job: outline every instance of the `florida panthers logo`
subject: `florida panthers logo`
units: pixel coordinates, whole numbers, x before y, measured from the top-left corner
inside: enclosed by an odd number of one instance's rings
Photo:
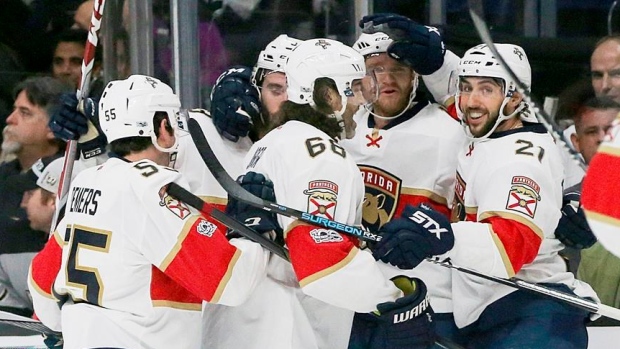
[[[309,196],[308,199],[308,207],[307,212],[313,215],[318,215],[326,218],[332,220],[334,219],[337,203],[338,185],[330,181],[324,180],[317,180],[309,183],[308,189],[304,190],[304,194]]]
[[[536,212],[537,204],[541,199],[539,192],[540,192],[540,188],[538,184],[530,178],[523,176],[513,176],[511,183],[511,187],[507,200],[506,209],[519,212],[533,218]]]
[[[159,205],[163,207],[164,206],[174,214],[180,218],[184,219],[190,215],[190,211],[188,207],[182,202],[175,198],[171,196],[167,193],[167,186],[165,186],[160,189],[159,193],[160,199]]]
[[[376,231],[391,219],[395,213],[398,204],[401,188],[401,180],[397,177],[381,169],[372,166],[364,165],[360,165],[359,168],[363,176],[365,187],[365,193],[363,205],[363,225],[372,231]]]
[[[331,45],[331,44],[323,39],[319,39],[315,44],[315,46],[320,46],[324,49],[327,49],[329,45],[330,47]]]

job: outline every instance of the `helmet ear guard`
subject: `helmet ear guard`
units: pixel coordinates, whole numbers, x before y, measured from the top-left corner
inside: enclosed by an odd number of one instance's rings
[[[119,139],[131,137],[150,137],[154,146],[162,152],[175,152],[179,139],[175,136],[175,144],[169,148],[163,148],[158,144],[155,129],[153,118],[157,112],[162,112],[167,115],[169,123],[175,134],[177,133],[179,121],[180,100],[168,85],[155,78],[142,75],[133,75],[124,80],[118,80],[109,82],[102,94],[99,104],[99,119],[101,128],[110,143]]]

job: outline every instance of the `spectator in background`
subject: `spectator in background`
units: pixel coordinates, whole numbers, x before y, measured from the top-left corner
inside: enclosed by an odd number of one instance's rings
[[[18,182],[15,189],[23,193],[21,207],[26,211],[30,226],[34,230],[46,232],[50,232],[53,216],[56,208],[55,199],[59,184],[64,162],[64,157],[59,157],[59,153],[54,155],[39,159],[31,168],[28,172],[24,173],[18,178]],[[83,168],[79,162],[76,162],[72,172],[73,179]]]
[[[79,83],[81,75],[81,65],[85,49],[85,42],[88,34],[86,31],[78,29],[70,29],[60,33],[56,38],[53,54],[52,65],[52,76],[62,81],[75,89]]]
[[[52,67],[52,76],[60,80],[65,83],[73,89],[76,90],[80,82],[81,76],[81,69],[88,32],[81,29],[67,29],[56,36],[53,54]],[[101,48],[98,48],[95,52],[95,59],[91,79],[91,88],[89,96],[99,96],[103,90],[104,86],[102,79]]]
[[[620,105],[609,98],[604,97],[598,98],[593,97],[583,102],[572,113],[576,132],[570,136],[570,140],[575,150],[580,153],[586,164],[588,164],[611,127],[612,122],[620,111]],[[596,240],[588,226],[579,203],[580,199],[582,179],[572,186],[565,186],[562,211],[563,215],[556,230],[556,236],[567,246],[561,253],[568,263],[569,270],[576,274],[581,258],[586,250],[581,250],[592,246]],[[592,265],[591,261],[585,264]],[[583,280],[589,283],[591,280]],[[592,256],[591,252],[586,253]],[[598,293],[596,287],[592,285]]]
[[[93,10],[94,0],[88,0],[80,4],[76,10],[74,14],[73,18],[74,24],[73,22],[72,28],[87,30],[89,29]]]
[[[558,124],[566,125],[563,134],[569,145],[574,148],[570,138],[575,134],[574,120],[583,109],[585,103],[595,97],[594,91],[592,87],[592,83],[590,78],[584,78],[570,85],[561,92],[558,97],[559,100],[557,112],[555,117]],[[568,153],[563,148],[561,154],[565,171],[564,172],[564,179],[563,188],[568,188],[580,183],[584,176],[585,172]]]
[[[19,149],[19,143],[13,141],[9,138],[5,137],[9,126],[4,126],[2,134],[3,140],[1,145],[0,154],[0,164],[10,161],[15,160],[16,156],[15,152]]]
[[[62,82],[50,77],[35,77],[23,81],[17,85],[15,94],[14,111],[8,116],[4,144],[10,144],[17,158],[0,165],[0,237],[0,276],[5,275],[9,277],[0,277],[0,293],[6,292],[6,297],[0,298],[0,310],[8,311],[28,316],[32,314],[32,305],[26,292],[26,281],[30,262],[33,257],[43,246],[47,239],[48,233],[31,229],[25,212],[20,206],[24,194],[12,188],[16,177],[30,168],[40,158],[60,153],[64,150],[64,143],[55,139],[48,126],[50,111],[58,106],[60,93],[70,91]]]
[[[597,97],[606,96],[612,99],[616,102],[620,103],[620,35],[610,35],[602,38],[596,44],[590,60],[590,66],[592,82],[592,86]]]

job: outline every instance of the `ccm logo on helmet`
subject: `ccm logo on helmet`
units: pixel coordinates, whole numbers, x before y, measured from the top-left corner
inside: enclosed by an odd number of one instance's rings
[[[441,228],[439,224],[434,220],[423,212],[421,211],[415,211],[412,216],[408,218],[418,224],[429,230],[430,233],[435,234],[438,239],[441,239],[441,233],[449,231],[445,228]]]
[[[481,61],[476,61],[470,60],[472,61],[463,61],[462,64],[465,65],[471,64],[478,65],[482,63]]]

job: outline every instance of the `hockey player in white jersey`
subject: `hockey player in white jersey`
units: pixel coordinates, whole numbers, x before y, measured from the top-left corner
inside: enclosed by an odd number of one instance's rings
[[[409,286],[416,285],[418,291],[394,302],[403,293],[381,273],[371,255],[357,248],[354,239],[332,230],[309,225],[286,217],[276,217],[261,210],[241,205],[231,198],[228,212],[239,218],[245,218],[258,231],[280,231],[290,254],[291,264],[271,256],[268,275],[254,292],[255,296],[239,307],[212,309],[212,321],[205,334],[205,349],[225,342],[217,348],[347,348],[353,312],[370,312],[378,309],[384,316],[372,315],[377,334],[365,348],[422,348],[433,342],[432,324],[424,314],[431,310],[424,301],[425,287],[422,282],[404,279]],[[372,95],[372,78],[366,77],[361,55],[341,43],[326,38],[304,41],[289,57],[286,69],[289,100],[280,107],[281,123],[253,146],[246,160],[246,174],[239,182],[254,192],[263,193],[263,197],[271,191],[277,203],[353,225],[360,224],[363,187],[359,170],[343,148],[334,141],[341,131],[336,119],[314,109],[311,105],[321,110],[328,108],[333,114],[350,114],[358,107],[363,94]],[[391,315],[415,309],[417,315],[399,324],[392,324]],[[220,330],[228,322],[235,323],[235,337]],[[347,109],[347,100],[357,100],[356,104]],[[416,336],[407,335],[417,330],[421,333]]]
[[[199,348],[201,300],[234,306],[243,302],[264,272],[268,255],[262,247],[246,240],[234,239],[229,242],[210,217],[202,217],[166,192],[166,185],[172,182],[187,187],[187,182],[182,175],[168,167],[171,153],[176,151],[178,140],[176,136],[177,120],[180,104],[170,87],[151,77],[135,75],[125,80],[110,82],[104,91],[99,106],[101,127],[110,142],[111,151],[116,154],[103,164],[83,171],[76,177],[71,186],[65,216],[42,252],[35,257],[31,269],[29,285],[38,317],[51,329],[62,330],[66,348]]]
[[[507,73],[487,46],[479,45],[467,51],[459,63],[456,107],[471,141],[460,153],[453,218],[460,221],[451,225],[455,239],[454,248],[445,255],[456,265],[472,268],[482,273],[508,278],[515,277],[581,296],[597,298],[588,284],[575,280],[558,253],[563,247],[553,234],[559,218],[562,199],[562,166],[559,150],[544,127],[537,123],[516,87],[516,83]],[[464,338],[463,345],[469,348],[587,348],[586,312],[556,301],[455,271],[453,275],[453,303],[455,320]],[[410,224],[410,228],[400,229],[380,242],[374,252],[376,256],[389,263],[400,264],[402,259],[411,264],[431,255],[413,243],[423,236],[433,236],[428,242],[437,242],[447,237],[449,231],[430,230],[420,225]],[[526,54],[521,47],[509,44],[496,44],[496,48],[524,84],[531,86],[531,71]],[[447,220],[437,224],[445,228],[449,226]]]
[[[211,96],[211,114],[215,125],[219,133],[225,138],[232,141],[248,136],[254,141],[261,138],[268,130],[269,125],[278,111],[281,104],[287,100],[286,87],[286,77],[284,73],[284,68],[290,52],[302,41],[282,34],[270,42],[259,54],[256,65],[252,68],[236,66],[220,76]],[[254,96],[256,88],[259,96]]]
[[[450,67],[458,57],[444,49],[442,40],[436,29],[418,24],[405,17],[389,14],[378,14],[365,17],[359,22],[364,31],[352,47],[365,57],[366,70],[375,72],[380,88],[378,100],[369,107],[363,108],[353,117],[356,125],[354,137],[340,142],[358,165],[364,178],[365,190],[363,213],[363,225],[376,231],[394,217],[398,217],[407,205],[428,204],[449,217],[453,195],[458,152],[465,145],[465,135],[459,121],[450,116],[441,105],[429,101],[416,93],[420,76],[419,71],[427,75],[422,77],[430,80],[429,86],[437,86],[433,82],[449,76]],[[406,273],[421,278],[428,286],[430,299],[436,314],[434,318],[438,334],[450,339],[457,330],[452,318],[451,281],[451,270],[424,261],[416,268]],[[396,36],[394,26],[407,28],[406,38],[398,37],[399,41],[393,40],[386,32]],[[387,53],[395,49],[417,50],[407,55],[399,54],[398,59]],[[395,274],[404,272],[396,268],[385,270]]]

